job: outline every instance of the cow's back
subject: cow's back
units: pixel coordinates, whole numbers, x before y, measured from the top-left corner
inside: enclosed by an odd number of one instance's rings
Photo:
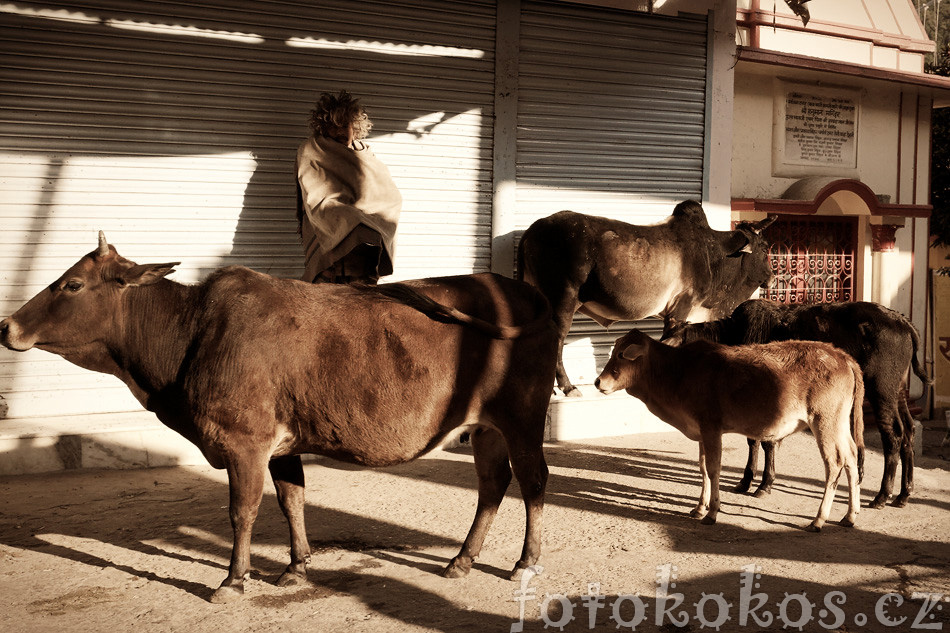
[[[660,314],[685,287],[684,268],[690,267],[688,260],[703,254],[683,251],[682,243],[696,243],[699,230],[687,217],[669,218],[663,222],[650,225],[636,225],[618,220],[568,211],[562,211],[536,221],[525,232],[519,245],[519,277],[536,286],[556,305],[563,292],[570,292],[583,306],[582,311],[604,325],[623,319],[635,319]],[[700,280],[699,284],[705,286],[708,280]]]
[[[209,279],[205,297],[207,329],[215,331],[214,342],[207,340],[192,363],[188,388],[195,406],[229,409],[228,398],[208,398],[207,393],[245,393],[247,411],[264,408],[276,412],[280,450],[276,453],[314,452],[361,463],[379,465],[404,462],[437,445],[449,431],[464,423],[487,422],[535,405],[539,393],[548,394],[553,378],[557,341],[543,298],[527,285],[491,274],[417,280],[404,284],[426,296],[491,323],[516,326],[543,319],[543,325],[527,335],[504,341],[474,327],[433,318],[416,308],[380,294],[375,288],[281,280],[244,269],[228,269]],[[542,433],[544,429],[525,429],[531,433]]]
[[[684,388],[688,384],[692,389],[688,396],[689,408],[697,419],[713,416],[724,432],[734,432],[758,439],[780,438],[805,427],[815,403],[838,399],[841,389],[853,389],[852,358],[832,345],[818,342],[788,341],[730,347],[699,340],[679,348],[682,360]],[[765,434],[757,438],[748,429],[765,429]]]
[[[915,330],[902,314],[874,303],[866,302],[845,302],[809,305],[781,305],[768,300],[754,299],[742,303],[724,322],[728,324],[721,329],[720,342],[731,345],[790,340],[807,340],[831,343],[854,357],[863,369],[886,360],[907,366],[914,348],[913,341]]]

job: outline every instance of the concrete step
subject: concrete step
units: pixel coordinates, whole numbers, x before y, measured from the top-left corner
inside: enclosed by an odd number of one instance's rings
[[[197,448],[178,434],[161,424],[151,412],[141,411],[51,418],[26,418],[3,420],[0,424],[0,475],[26,474],[87,468],[125,469],[207,463]]]
[[[582,397],[566,397],[559,394],[553,397],[548,412],[548,422],[545,439],[549,441],[563,441],[644,433],[675,431],[673,428],[652,415],[641,401],[623,392],[619,392],[606,396],[602,395],[591,385],[582,385],[577,388],[582,392]]]
[[[78,469],[132,469],[181,465],[206,464],[206,460],[195,446],[162,424],[148,411],[91,415],[0,420],[0,475],[14,475]],[[644,433],[678,432],[648,412],[642,402],[622,392],[604,397],[590,385],[580,386],[582,397],[553,396],[548,411],[545,433],[545,441],[566,441]],[[873,422],[866,426],[865,438],[869,447],[880,448],[879,435]],[[918,455],[922,454],[922,428],[918,422],[914,448]],[[457,436],[446,444],[446,448],[458,446]]]
[[[0,420],[0,475],[28,474],[65,470],[100,468],[109,469],[130,469],[207,463],[200,451],[188,441],[159,422],[154,415],[146,411],[47,418],[27,418]],[[562,441],[650,432],[673,431],[670,427],[649,414],[641,402],[623,393],[604,396],[590,385],[580,386],[582,397],[553,396],[549,407],[545,436],[546,441]],[[459,445],[456,438],[445,445],[451,447]]]

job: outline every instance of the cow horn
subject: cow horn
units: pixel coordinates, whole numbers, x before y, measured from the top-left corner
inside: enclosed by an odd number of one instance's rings
[[[109,246],[107,242],[103,231],[101,229],[98,234],[98,243],[97,256],[104,256],[109,254]]]
[[[760,233],[768,227],[778,219],[778,215],[768,215],[768,216],[754,225],[756,233]]]

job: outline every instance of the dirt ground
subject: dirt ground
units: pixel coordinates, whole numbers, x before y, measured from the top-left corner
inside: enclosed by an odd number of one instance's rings
[[[129,471],[87,471],[0,478],[0,631],[369,631],[606,631],[793,630],[816,631],[950,631],[950,448],[940,448],[944,425],[926,423],[924,456],[919,456],[914,495],[908,508],[863,509],[853,530],[831,523],[818,535],[803,531],[818,508],[823,470],[813,438],[803,433],[787,439],[778,454],[778,481],[772,494],[762,499],[730,492],[744,462],[745,440],[727,436],[723,462],[723,510],[716,526],[703,526],[686,515],[700,493],[696,445],[675,432],[552,444],[545,449],[550,468],[540,574],[509,581],[506,574],[520,554],[525,510],[513,484],[472,574],[459,581],[437,575],[467,533],[475,508],[475,474],[466,448],[437,452],[412,464],[379,470],[356,469],[323,459],[308,463],[307,525],[314,552],[309,577],[313,586],[280,589],[273,584],[288,559],[288,532],[271,490],[265,498],[255,529],[252,553],[254,573],[242,602],[214,605],[207,599],[226,574],[231,541],[225,475],[206,466]],[[862,497],[865,506],[877,490],[884,464],[872,427]],[[835,521],[845,514],[843,484],[831,514]]]

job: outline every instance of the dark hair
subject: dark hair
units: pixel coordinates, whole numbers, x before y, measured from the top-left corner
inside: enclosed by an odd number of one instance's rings
[[[310,127],[314,136],[322,136],[331,138],[346,137],[351,129],[354,140],[360,140],[366,137],[373,125],[358,99],[353,97],[346,90],[341,90],[338,94],[322,93],[310,115]]]

